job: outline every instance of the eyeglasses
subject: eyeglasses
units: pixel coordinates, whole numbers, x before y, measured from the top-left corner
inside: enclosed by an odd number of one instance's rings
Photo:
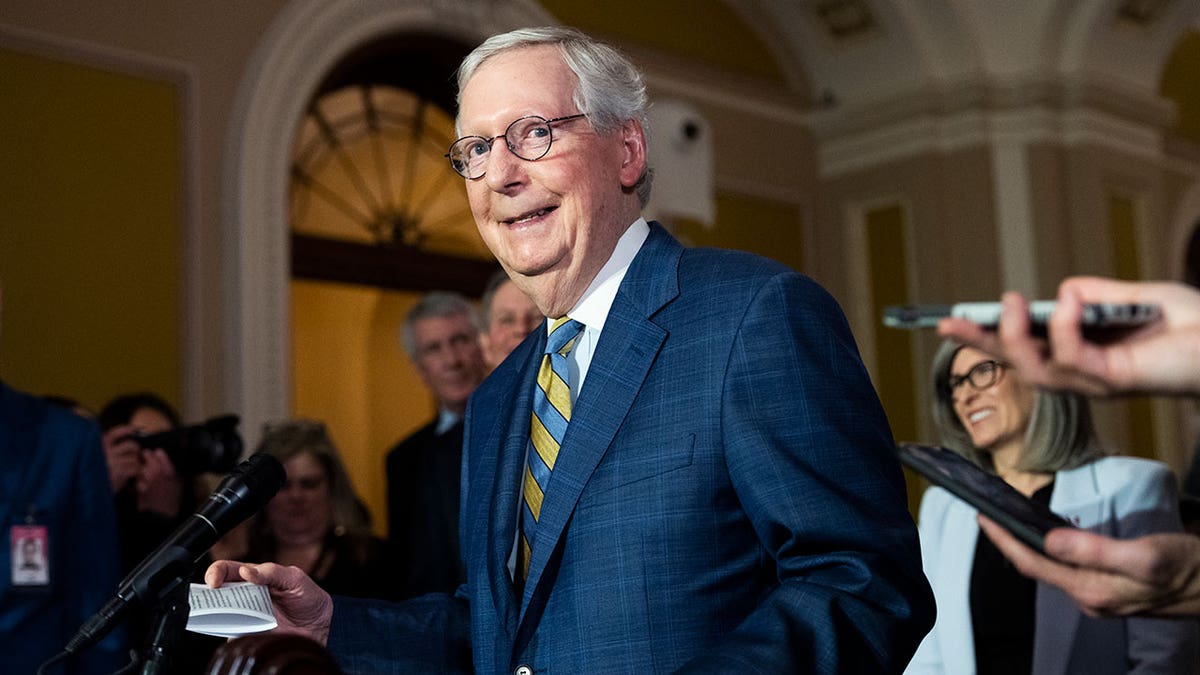
[[[973,366],[964,375],[951,375],[948,379],[948,388],[952,399],[957,391],[964,383],[969,382],[974,390],[979,391],[992,386],[998,382],[1007,366],[1007,364],[993,360],[985,360]]]
[[[489,138],[478,136],[467,136],[456,140],[445,154],[454,170],[465,178],[473,180],[485,175],[493,143],[500,138],[504,138],[509,151],[523,160],[534,161],[543,157],[548,153],[552,143],[551,125],[583,117],[584,113],[548,119],[538,116],[528,116],[517,119],[508,126],[503,134]]]

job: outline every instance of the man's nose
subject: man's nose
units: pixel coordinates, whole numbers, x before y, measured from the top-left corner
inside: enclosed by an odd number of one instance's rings
[[[523,170],[523,166],[526,162],[510,150],[504,138],[496,138],[489,155],[485,174],[483,178],[491,189],[498,192],[503,192],[520,181]]]

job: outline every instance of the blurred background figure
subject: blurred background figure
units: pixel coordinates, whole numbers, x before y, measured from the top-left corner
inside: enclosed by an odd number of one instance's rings
[[[468,300],[456,293],[432,292],[424,296],[407,315],[401,326],[402,345],[438,404],[438,417],[393,447],[387,455],[389,537],[400,597],[411,597],[437,591],[452,592],[466,579],[458,538],[458,523],[463,434],[462,418],[468,398],[487,373],[480,348],[476,309]]]
[[[148,391],[118,395],[103,406],[97,418],[102,434],[103,446],[116,507],[118,532],[124,573],[128,574],[194,513],[200,501],[209,494],[220,476],[208,476],[189,464],[187,453],[196,451],[185,443],[172,450],[178,453],[174,461],[165,448],[147,448],[135,438],[181,429],[181,419],[174,407],[159,395]],[[175,647],[172,659],[172,672],[181,675],[199,674],[223,640],[186,631]],[[144,607],[133,612],[128,627],[133,646],[142,649],[152,638],[153,607]],[[212,558],[208,554],[193,570],[198,575],[191,580],[199,583],[199,575]]]
[[[136,434],[147,435],[177,429],[181,420],[175,409],[160,396],[145,391],[117,396],[104,405],[97,418],[101,429],[111,488],[116,500],[118,526],[124,570],[128,572],[161,543],[196,508],[196,496],[193,486],[187,484],[163,449],[143,449],[135,439]]]
[[[75,399],[67,396],[52,394],[40,396],[46,402],[65,408],[78,415],[85,418],[94,420],[96,416],[94,412]]]
[[[921,644],[907,672],[1048,673],[1196,673],[1198,654],[1197,624],[1154,619],[1104,619],[1084,616],[1073,601],[1057,589],[1040,585],[1016,572],[987,537],[980,537],[975,510],[939,487],[931,487],[922,500],[919,523],[924,568],[937,600],[937,624]],[[934,415],[945,444],[1080,527],[1122,538],[1181,530],[1175,476],[1160,462],[1126,457],[1106,457],[1096,437],[1088,404],[1083,396],[1038,390],[1022,382],[1007,364],[979,350],[946,342],[938,351],[933,364],[935,391]]]
[[[0,536],[0,673],[34,673],[43,663],[59,654],[76,630],[107,602],[121,577],[114,508],[97,426],[61,406],[13,389],[0,382]],[[101,641],[73,659],[48,667],[45,675],[113,673],[126,664],[126,631],[120,626]]]
[[[390,571],[384,557],[384,543],[370,534],[370,522],[366,510],[355,494],[338,452],[322,423],[312,420],[299,419],[268,425],[256,451],[274,456],[286,469],[287,481],[282,489],[250,523],[246,556],[237,558],[250,562],[272,562],[299,567],[329,593],[357,597],[389,597],[393,596]]]
[[[514,284],[503,270],[499,270],[490,279],[482,297],[481,308],[483,327],[479,340],[489,371],[499,365],[518,344],[535,328],[543,323],[545,318],[529,298]]]
[[[64,408],[14,390],[0,383],[0,486],[0,531],[5,536],[0,555],[0,668],[5,673],[32,673],[45,661],[59,652],[76,630],[108,600],[121,577],[114,509],[99,435],[94,424]],[[112,673],[126,664],[125,632],[120,628],[72,661],[51,668],[47,673]]]

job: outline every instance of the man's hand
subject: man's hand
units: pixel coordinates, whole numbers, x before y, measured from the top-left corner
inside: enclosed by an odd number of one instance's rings
[[[230,581],[246,581],[267,586],[276,610],[276,617],[279,625],[273,632],[292,633],[305,636],[325,646],[328,639],[333,609],[332,598],[297,567],[286,567],[273,563],[257,565],[230,561],[216,561],[205,572],[205,580],[208,586],[216,588]]]
[[[1022,574],[1058,587],[1072,597],[1087,614],[1095,616],[1123,616],[1133,614],[1153,616],[1200,616],[1200,539],[1190,534],[1154,534],[1130,540],[1118,540],[1082,530],[1063,528],[1051,530],[1046,536],[1045,549],[1053,558],[1041,555],[1023,544],[1000,526],[984,516],[978,516],[981,529],[1014,564]]]
[[[1025,382],[1053,389],[1070,390],[1097,397],[1132,392],[1175,394],[1200,394],[1200,292],[1183,284],[1159,282],[1126,282],[1090,277],[1067,278],[1060,286],[1057,306],[1048,323],[1048,340],[1033,337],[1029,331],[1028,302],[1016,292],[1005,292],[999,329],[993,333],[962,319],[942,319],[938,328],[940,335],[981,349],[1011,362]],[[1084,303],[1147,303],[1159,305],[1163,316],[1157,321],[1101,342],[1083,338],[1080,322]]]

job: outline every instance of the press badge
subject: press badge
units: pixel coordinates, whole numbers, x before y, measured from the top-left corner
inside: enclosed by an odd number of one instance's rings
[[[50,582],[48,528],[44,525],[13,525],[10,530],[10,552],[12,583],[14,587],[28,587],[47,586]]]

